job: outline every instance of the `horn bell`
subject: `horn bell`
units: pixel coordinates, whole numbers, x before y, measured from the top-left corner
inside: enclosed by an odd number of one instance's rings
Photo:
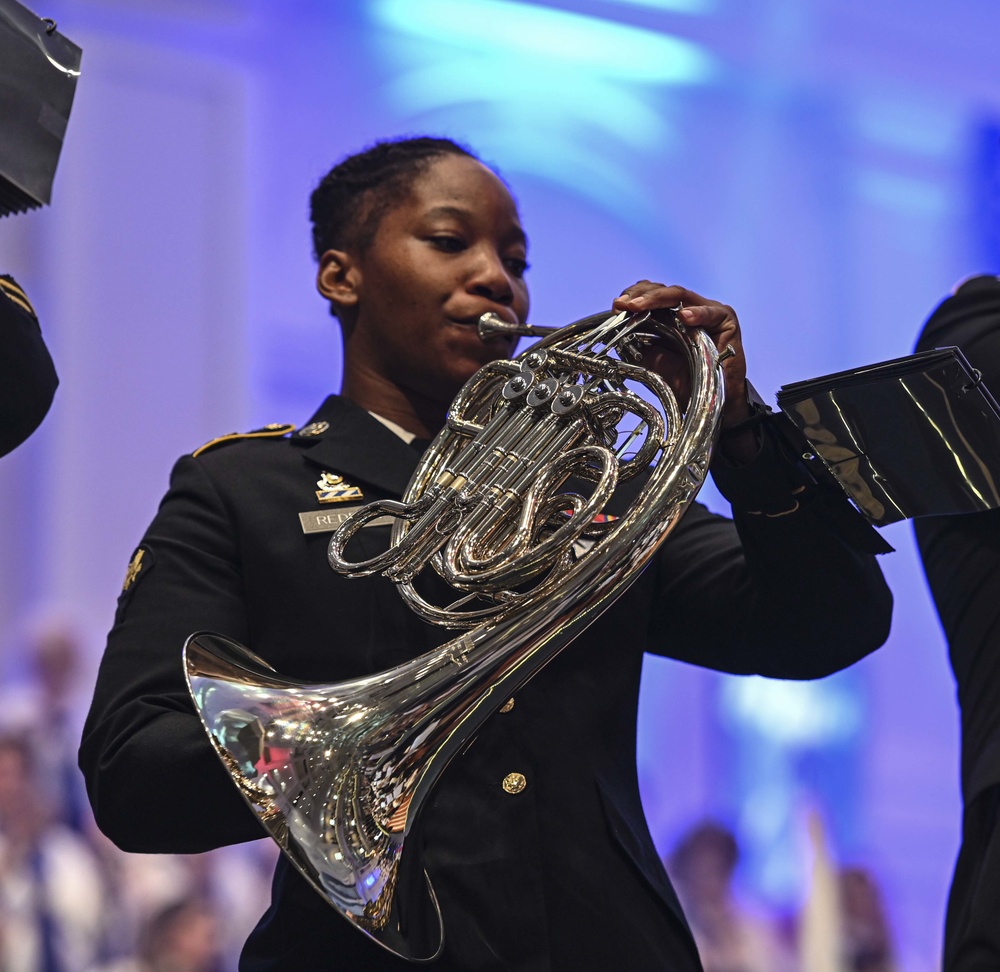
[[[309,684],[280,676],[271,666],[247,648],[224,636],[203,632],[192,635],[184,645],[184,667],[190,693],[213,746],[246,802],[292,864],[335,909],[388,951],[414,962],[431,961],[444,945],[441,912],[429,878],[409,852],[401,869],[409,799],[402,805],[371,784],[363,763],[371,761],[374,736],[386,721],[386,709],[375,697],[380,679],[369,678],[332,685]]]

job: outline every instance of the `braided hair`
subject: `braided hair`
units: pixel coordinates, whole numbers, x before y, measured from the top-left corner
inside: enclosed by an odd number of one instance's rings
[[[405,199],[415,179],[426,171],[433,161],[445,155],[459,155],[478,160],[470,150],[449,139],[422,136],[380,141],[359,153],[344,159],[325,175],[310,197],[310,209],[314,254],[317,262],[327,250],[351,247],[364,252],[373,240],[381,220],[388,211]]]

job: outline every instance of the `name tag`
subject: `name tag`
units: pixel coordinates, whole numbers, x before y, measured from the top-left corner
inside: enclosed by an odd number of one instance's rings
[[[354,505],[331,510],[302,512],[298,514],[302,528],[304,534],[334,532],[347,519],[355,512],[360,509],[362,505]],[[367,523],[365,527],[382,526],[391,526],[394,520],[392,516],[381,516]]]

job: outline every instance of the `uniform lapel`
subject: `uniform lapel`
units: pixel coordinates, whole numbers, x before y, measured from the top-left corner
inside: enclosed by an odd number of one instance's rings
[[[678,897],[656,852],[643,817],[641,828],[629,820],[630,816],[623,812],[615,795],[616,789],[598,773],[598,788],[611,834],[653,890],[667,906],[682,928],[689,946],[695,950],[694,940]]]
[[[338,396],[329,396],[308,423],[291,440],[301,448],[303,456],[308,462],[343,476],[353,484],[355,480],[394,496],[399,496],[404,492],[419,458],[418,453],[394,433],[362,408]],[[315,434],[307,434],[317,428],[323,429]]]

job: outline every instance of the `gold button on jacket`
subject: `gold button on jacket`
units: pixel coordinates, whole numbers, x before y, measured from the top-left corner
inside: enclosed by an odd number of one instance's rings
[[[502,784],[503,788],[508,794],[517,794],[521,792],[525,789],[527,782],[525,776],[518,772],[513,772],[504,777]]]

